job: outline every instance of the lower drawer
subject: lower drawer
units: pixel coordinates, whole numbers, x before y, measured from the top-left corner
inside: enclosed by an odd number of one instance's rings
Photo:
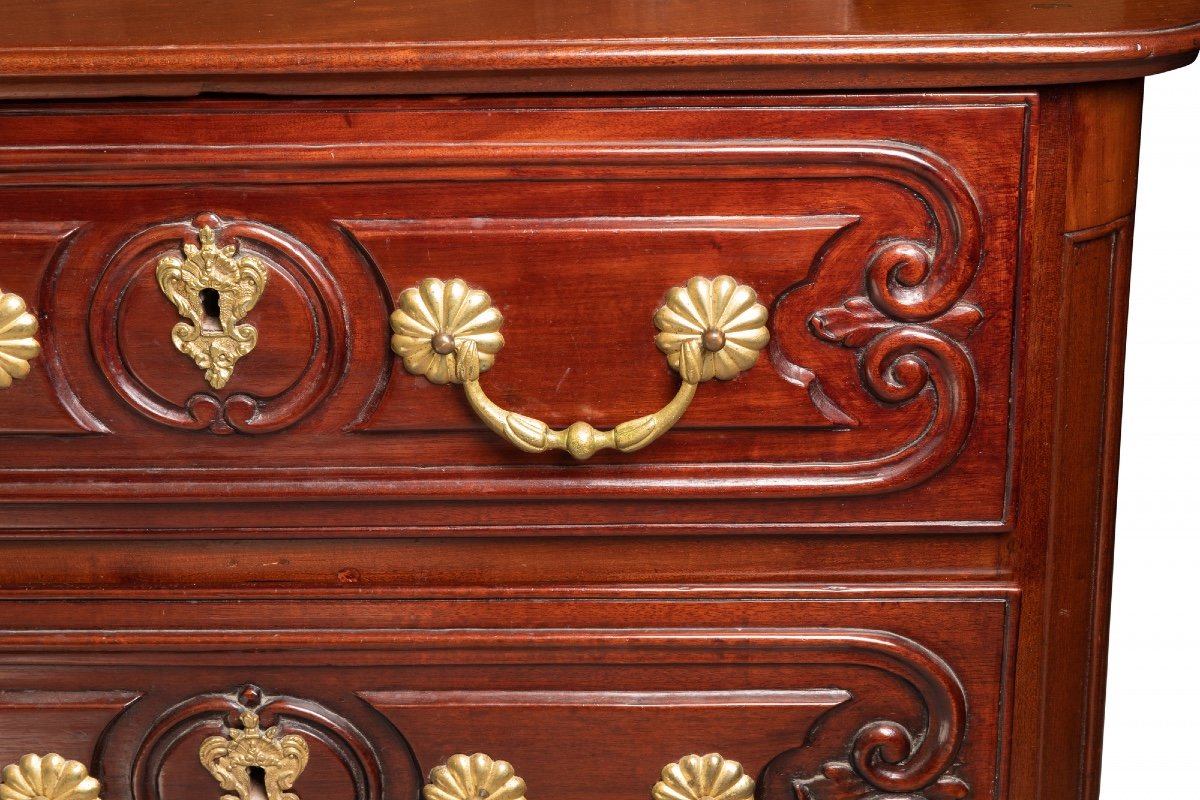
[[[4,772],[9,798],[89,799],[96,794],[63,791],[86,768],[102,786],[104,800],[199,800],[203,798],[345,800],[416,797],[424,785],[426,800],[517,800],[527,793],[537,797],[684,800],[903,798],[1002,798],[1015,592],[940,590],[919,596],[858,592],[731,601],[714,595],[697,600],[532,598],[484,601],[129,602],[48,600],[0,602],[0,757],[17,765]],[[20,756],[55,752],[80,765]],[[64,772],[59,790],[33,785]]]

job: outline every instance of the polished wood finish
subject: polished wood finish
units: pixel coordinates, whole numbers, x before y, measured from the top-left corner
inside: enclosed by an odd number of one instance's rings
[[[182,95],[216,91],[247,91],[295,94],[504,92],[852,89],[1046,84],[1143,76],[1189,63],[1200,46],[1200,1],[1188,0],[1000,3],[993,0],[873,0],[762,0],[739,4],[716,0],[660,0],[649,5],[639,0],[461,0],[399,4],[385,0],[273,0],[205,12],[173,2],[123,0],[98,13],[90,0],[22,0],[5,5],[7,24],[0,34],[0,95],[11,97],[156,95]]]
[[[743,764],[761,800],[1092,800],[1097,796],[1123,351],[1143,76],[1194,58],[1200,10],[1194,2],[993,5],[766,2],[625,4],[461,3],[438,7],[276,3],[202,20],[169,4],[121,3],[103,20],[65,0],[12,6],[0,60],[0,284],[38,315],[42,352],[0,400],[0,763],[55,751],[85,764],[111,800],[218,798],[222,790],[197,757],[203,740],[241,730],[246,709],[307,743],[311,759],[292,790],[304,800],[387,800],[416,796],[431,770],[457,752],[511,761],[533,796],[645,798],[666,764],[711,751]],[[460,278],[487,291],[504,316],[505,348],[481,381],[497,403],[561,426],[579,418],[604,427],[662,406],[679,383],[655,345],[654,311],[669,288],[724,272],[753,287],[770,311],[771,344],[747,373],[705,385],[677,427],[645,449],[574,462],[566,453],[524,454],[483,427],[458,390],[409,374],[387,346],[398,293],[427,277]],[[158,264],[199,245],[208,230],[232,258],[253,257],[268,276],[257,304],[241,315],[258,338],[220,389],[171,340],[181,315],[157,282]],[[266,97],[189,96],[229,89],[269,91]],[[177,95],[159,99],[85,99],[133,92]],[[416,96],[453,89],[509,96]],[[217,324],[215,296],[199,324]]]
[[[76,430],[99,435],[13,441],[9,448],[23,498],[67,500],[294,499],[402,498],[458,501],[468,476],[479,500],[778,498],[774,506],[675,507],[671,522],[906,522],[918,497],[931,499],[924,521],[1003,529],[1009,519],[1015,299],[1023,275],[1017,226],[1029,198],[1023,171],[1037,144],[1028,133],[1035,97],[989,93],[928,98],[799,98],[656,99],[653,105],[553,99],[534,109],[521,102],[371,104],[270,113],[274,130],[303,132],[279,146],[248,142],[268,104],[215,101],[187,107],[143,103],[69,113],[37,106],[0,120],[0,139],[13,145],[13,226],[71,229],[68,254],[40,273],[21,258],[0,258],[0,283],[29,296],[39,291],[41,311],[74,341],[52,347],[63,377],[39,371],[19,393],[0,394],[0,430],[20,431],[32,391],[61,419],[77,403]],[[566,453],[524,458],[482,428],[462,397],[405,371],[380,332],[401,291],[428,276],[458,276],[489,292],[505,317],[506,349],[483,381],[497,403],[560,426],[581,418],[605,427],[665,405],[678,385],[654,344],[652,314],[667,290],[698,274],[732,273],[772,309],[773,342],[754,370],[702,390],[675,432],[634,457],[602,452],[581,470]],[[272,276],[251,315],[259,342],[220,391],[170,342],[178,311],[160,293],[154,270],[206,227],[266,263]],[[932,274],[920,297],[902,297],[886,285],[894,262],[923,255]],[[892,387],[887,373],[904,352],[927,353],[929,366]],[[100,475],[86,465],[109,454],[116,440],[127,455]],[[181,193],[175,181],[200,172],[204,188]],[[204,141],[163,152],[159,142],[183,136]],[[421,149],[412,138],[433,135],[454,145]],[[324,163],[306,163],[311,152],[336,154]],[[848,516],[840,497],[862,498]],[[47,236],[43,251],[56,253],[61,240]],[[578,334],[562,330],[574,320],[587,321]],[[364,158],[357,136],[374,143]],[[998,150],[976,147],[986,135]]]

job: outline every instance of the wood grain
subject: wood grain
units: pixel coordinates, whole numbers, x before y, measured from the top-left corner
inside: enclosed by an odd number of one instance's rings
[[[263,722],[310,739],[314,760],[296,786],[296,792],[378,800],[411,787],[449,754],[488,747],[564,797],[593,797],[597,773],[577,766],[609,753],[613,788],[624,797],[652,785],[663,765],[693,750],[720,749],[760,777],[762,797],[795,797],[795,787],[855,750],[883,755],[855,768],[882,786],[918,786],[949,773],[974,786],[976,796],[992,800],[1008,713],[1015,592],[1012,588],[944,587],[912,596],[826,591],[756,604],[733,601],[479,601],[388,603],[374,607],[342,604],[333,629],[314,617],[304,620],[302,604],[241,603],[237,612],[251,627],[201,633],[193,629],[197,616],[216,623],[226,603],[159,601],[144,609],[162,622],[149,631],[118,604],[0,601],[0,677],[9,686],[49,693],[64,685],[107,685],[123,676],[142,687],[143,697],[94,739],[92,760],[105,781],[106,795],[120,800],[197,796],[216,788],[195,757],[201,738],[234,726],[247,680],[262,697]],[[892,737],[913,737],[911,757],[895,758],[905,747]],[[851,629],[835,624],[846,617],[857,620]]]
[[[316,3],[288,0],[222,7],[219,14],[201,15],[183,3],[130,0],[101,9],[86,0],[24,0],[6,5],[9,22],[0,41],[0,93],[9,97],[52,96],[182,95],[218,91],[254,91],[278,94],[357,94],[380,93],[855,89],[1057,83],[1142,76],[1188,63],[1200,47],[1200,4],[1195,0],[1165,0],[1149,3],[1097,0],[1085,3],[1014,3],[931,0],[923,3],[787,0],[732,4],[718,0],[669,0],[648,6],[635,0],[558,3],[547,0],[462,0],[398,4],[374,0]]]
[[[1191,61],[1200,45],[1198,0],[1072,3],[634,0],[263,3],[200,10],[173,2],[8,2],[0,53],[0,288],[19,292],[40,320],[43,349],[32,374],[0,396],[0,763],[53,749],[88,764],[110,800],[192,800],[220,790],[196,757],[203,738],[235,731],[248,704],[314,753],[295,791],[306,800],[388,800],[416,796],[430,769],[454,753],[481,750],[515,764],[537,798],[645,797],[664,764],[696,751],[742,760],[764,800],[1096,800],[1098,785],[1123,350],[1143,76]],[[388,316],[400,291],[426,277],[461,277],[487,290],[504,313],[507,345],[483,381],[501,404],[553,421],[611,423],[660,406],[677,382],[654,345],[653,310],[670,286],[725,272],[753,285],[771,309],[772,345],[750,373],[703,389],[679,428],[635,455],[602,454],[586,464],[514,451],[483,428],[454,389],[410,376],[388,351]],[[156,262],[196,239],[201,227],[266,264],[269,288],[248,318],[261,339],[220,392],[169,340],[180,315],[155,284]]]
[[[1,176],[13,213],[30,218],[69,213],[86,222],[45,310],[77,337],[60,354],[90,408],[127,447],[120,464],[109,463],[111,441],[102,436],[70,446],[13,440],[23,471],[10,477],[25,500],[324,500],[460,498],[463,492],[498,501],[574,498],[737,500],[759,497],[814,501],[804,516],[825,522],[894,521],[909,489],[929,497],[927,521],[1004,525],[1008,515],[1015,295],[1022,276],[1015,232],[1025,193],[1032,96],[985,93],[871,98],[739,98],[699,107],[686,98],[639,105],[579,99],[483,103],[424,101],[268,108],[262,101],[26,109],[0,119],[0,140],[13,146]],[[489,292],[505,316],[506,348],[484,382],[501,405],[561,426],[580,418],[605,427],[664,405],[678,385],[654,343],[652,316],[666,291],[696,276],[726,273],[753,287],[772,311],[773,344],[757,366],[734,381],[707,384],[677,429],[636,455],[600,454],[581,470],[564,454],[526,459],[482,427],[457,391],[410,375],[386,349],[387,317],[399,293],[427,277],[460,277]],[[169,341],[178,316],[153,279],[157,262],[196,240],[200,218],[214,223],[222,245],[257,255],[275,277],[250,316],[260,342],[221,391],[210,391],[200,370]],[[872,497],[848,519],[830,497]],[[216,445],[193,431],[243,432]],[[995,146],[983,152],[973,143],[986,135]],[[177,180],[202,182],[180,192]]]

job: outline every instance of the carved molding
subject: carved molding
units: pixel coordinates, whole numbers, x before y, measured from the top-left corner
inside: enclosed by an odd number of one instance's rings
[[[428,721],[433,710],[446,705],[461,709],[469,721],[471,705],[527,708],[562,707],[564,717],[578,721],[578,710],[601,706],[636,708],[695,703],[697,708],[760,702],[797,704],[796,721],[822,718],[821,727],[847,737],[845,748],[829,754],[805,723],[797,727],[795,743],[810,761],[800,768],[783,753],[759,782],[769,798],[778,798],[782,782],[795,787],[798,800],[916,800],[940,800],[954,795],[963,779],[954,774],[967,729],[967,699],[963,681],[940,655],[912,638],[878,628],[797,628],[392,630],[274,630],[247,652],[246,643],[217,631],[131,630],[116,638],[103,631],[67,631],[55,636],[49,652],[58,659],[69,653],[83,665],[99,655],[108,662],[124,653],[202,653],[221,660],[223,651],[240,653],[244,669],[288,667],[289,671],[327,662],[327,653],[375,668],[412,664],[416,653],[422,669],[468,664],[534,665],[559,669],[566,665],[616,666],[667,664],[756,669],[775,666],[819,670],[825,677],[871,670],[870,682],[895,682],[908,699],[901,722],[871,716],[858,718],[846,692],[823,689],[811,698],[799,691],[782,698],[720,692],[695,697],[681,693],[503,691],[361,691],[355,694],[390,725],[395,742],[369,725],[375,714],[354,716],[354,724],[316,703],[287,696],[265,696],[253,686],[236,693],[200,695],[159,712],[160,699],[135,704],[105,733],[97,761],[107,779],[133,786],[133,800],[151,799],[164,759],[186,739],[192,742],[236,728],[247,706],[255,706],[265,728],[282,723],[281,733],[297,733],[343,758],[365,789],[354,797],[379,799],[380,770],[404,761],[405,714]],[[0,651],[24,652],[46,638],[15,633],[0,640]],[[972,666],[967,684],[977,686],[980,671]],[[448,724],[441,718],[430,724],[443,735]],[[414,723],[415,743],[428,740]],[[973,753],[975,775],[985,771]],[[995,668],[1002,671],[1004,658],[997,656]]]
[[[907,684],[920,697],[928,715],[924,732],[914,735],[896,722],[880,721],[860,729],[852,745],[857,770],[875,785],[892,787],[925,786],[950,770],[966,729],[967,705],[964,690],[956,674],[941,657],[912,639],[888,631],[847,628],[773,630],[761,632],[738,629],[602,631],[500,630],[483,633],[468,631],[405,631],[403,652],[396,653],[402,664],[408,651],[423,651],[425,664],[462,663],[463,653],[485,650],[506,651],[506,663],[540,664],[567,649],[592,663],[650,658],[657,652],[697,663],[726,662],[732,652],[745,652],[761,663],[850,666],[878,669]],[[217,652],[223,647],[236,651],[245,647],[218,633],[157,631],[131,632],[119,641],[106,640],[103,635],[65,632],[56,637],[56,653],[64,649],[87,651],[103,641],[106,651],[119,652],[121,648]],[[198,721],[227,718],[234,725],[243,707],[228,695],[211,695],[196,699],[163,716],[146,736],[134,773],[144,777],[153,773],[154,752],[194,728]],[[278,631],[255,647],[257,651],[337,650],[347,656],[355,650],[391,652],[397,641],[397,631],[357,631],[353,638],[353,649],[342,631]],[[285,714],[303,719],[312,717],[296,700],[279,698],[263,703],[263,714]],[[0,644],[10,648],[24,646],[21,638],[9,637]]]
[[[41,317],[37,335],[41,345],[36,367],[25,381],[20,400],[8,399],[13,406],[39,403],[39,414],[8,414],[0,410],[0,434],[33,434],[76,435],[109,432],[106,426],[85,409],[65,371],[58,340],[59,309],[56,290],[68,247],[84,227],[82,222],[37,222],[12,220],[0,223],[0,236],[10,257],[17,251],[23,255],[10,262],[17,269],[7,268],[0,262],[0,286],[23,297],[30,309],[28,313]]]
[[[874,658],[882,657],[888,666],[875,662],[912,686],[922,696],[927,712],[926,730],[915,736],[904,726],[888,719],[869,722],[856,733],[850,745],[849,769],[860,783],[871,788],[868,794],[853,794],[857,786],[845,771],[827,764],[821,777],[828,780],[827,771],[846,781],[831,784],[837,789],[834,794],[805,796],[800,789],[813,784],[802,779],[795,781],[799,800],[851,800],[883,792],[882,800],[890,793],[898,795],[894,800],[916,800],[910,794],[939,782],[952,767],[966,731],[967,710],[964,690],[953,670],[941,657],[919,643],[893,634],[873,631],[860,631],[843,635],[845,639],[856,639],[862,658],[855,663],[870,663]],[[942,800],[934,795],[928,795],[929,800]],[[816,792],[825,786],[818,781]]]
[[[923,147],[894,142],[780,140],[751,144],[702,143],[581,145],[568,148],[573,160],[602,162],[610,168],[652,164],[682,175],[704,163],[707,176],[724,169],[737,169],[737,174],[841,180],[868,179],[894,184],[919,197],[928,211],[933,234],[927,241],[892,236],[879,241],[864,259],[864,297],[850,298],[841,311],[817,310],[809,319],[816,337],[861,351],[863,387],[882,404],[899,407],[927,391],[933,395],[935,411],[907,445],[871,458],[842,462],[746,463],[727,474],[706,475],[695,487],[706,497],[757,495],[800,497],[862,496],[900,491],[925,482],[955,461],[970,433],[977,407],[978,380],[972,358],[962,342],[980,322],[979,309],[963,301],[983,260],[982,212],[971,188],[951,164]],[[608,480],[599,469],[588,472],[583,482],[593,494],[637,493],[667,486],[674,493],[685,491],[687,466],[622,466],[621,480]],[[782,376],[808,394],[827,419],[854,423],[821,388],[813,371],[790,361],[777,347],[771,348],[772,361]],[[562,477],[532,481],[527,471],[518,480],[523,490],[515,493],[499,470],[480,479],[480,491],[493,496],[561,494]],[[539,163],[551,168],[567,150],[498,146],[479,149],[484,162]],[[440,494],[454,490],[454,482],[433,485],[416,476],[407,484],[414,493]],[[341,225],[352,234],[380,222],[342,220]],[[779,292],[775,306],[798,285],[793,284]]]
[[[409,238],[466,239],[477,244],[490,238],[529,237],[531,241],[586,237],[612,237],[616,242],[640,241],[643,248],[656,246],[677,247],[689,241],[702,252],[721,251],[727,245],[736,251],[739,243],[757,258],[766,258],[770,248],[745,244],[757,237],[787,236],[794,269],[806,270],[798,279],[809,280],[831,245],[861,220],[858,216],[842,214],[778,215],[680,216],[627,217],[613,216],[571,217],[508,217],[420,219],[346,219],[336,221],[373,270],[388,297],[403,299],[405,284],[397,282],[403,273],[393,274],[377,262],[374,252],[378,243]],[[799,418],[785,427],[831,430],[855,425],[855,421],[829,399],[810,370],[781,369],[781,377],[798,388],[789,412]],[[382,374],[378,388],[347,431],[392,432],[412,431],[416,425],[394,416],[380,420],[377,413],[389,386]],[[705,424],[703,430],[743,430],[746,421],[729,426]],[[675,428],[690,428],[686,417]],[[778,430],[781,421],[772,419],[770,427]],[[782,263],[786,257],[780,253],[775,255]],[[519,296],[509,302],[525,302]],[[703,274],[717,274],[707,268]]]
[[[830,762],[822,766],[820,775],[810,778],[798,780],[794,783],[798,800],[962,800],[970,796],[970,788],[962,779],[949,775],[942,775],[927,785],[900,792],[890,791],[870,782],[848,762]]]
[[[214,214],[203,213],[190,222],[167,223],[149,228],[126,241],[109,259],[93,299],[89,325],[94,355],[115,391],[141,414],[159,423],[188,430],[209,430],[214,433],[267,433],[287,428],[302,419],[330,394],[342,378],[348,364],[349,331],[345,304],[335,279],[315,253],[286,233],[253,221],[225,221]],[[121,304],[127,288],[134,280],[157,280],[158,265],[191,242],[199,240],[209,228],[214,248],[238,247],[242,262],[252,258],[265,276],[275,271],[282,277],[277,292],[289,288],[300,293],[309,308],[316,344],[306,367],[288,389],[271,397],[258,396],[249,391],[225,392],[219,376],[211,391],[196,391],[183,406],[173,404],[136,374],[120,353],[118,330],[121,320]],[[244,384],[252,385],[253,373],[249,365],[238,372]],[[178,339],[187,323],[178,323],[173,334]],[[271,334],[286,337],[290,332],[282,329]],[[191,313],[190,307],[178,306],[181,312]]]

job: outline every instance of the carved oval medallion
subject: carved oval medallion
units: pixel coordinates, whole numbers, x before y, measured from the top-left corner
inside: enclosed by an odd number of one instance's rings
[[[348,328],[344,301],[331,274],[316,254],[288,234],[255,221],[224,221],[214,214],[200,214],[193,221],[166,223],[145,229],[124,243],[109,259],[97,289],[90,314],[90,329],[95,357],[115,391],[144,416],[172,427],[221,433],[265,433],[292,426],[315,408],[341,380],[347,365]]]

